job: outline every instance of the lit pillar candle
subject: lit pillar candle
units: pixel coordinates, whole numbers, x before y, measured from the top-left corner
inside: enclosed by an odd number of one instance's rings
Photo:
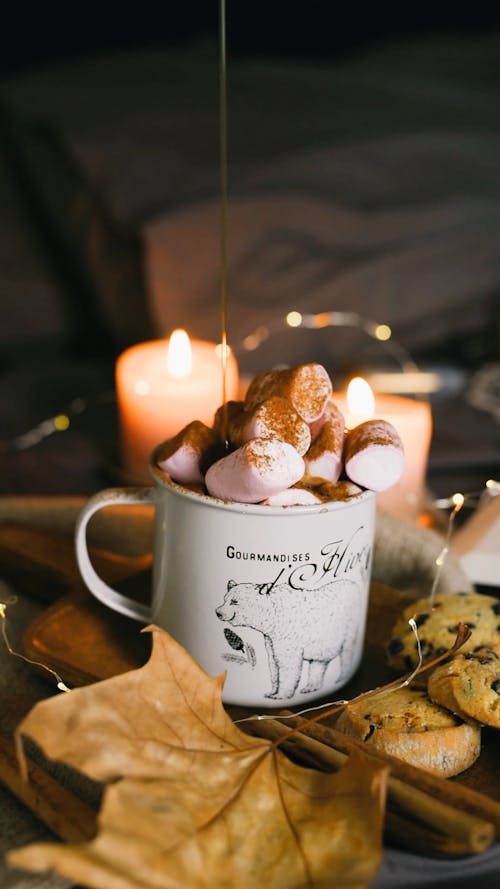
[[[119,414],[121,457],[123,469],[131,479],[139,481],[149,480],[148,467],[149,455],[157,444],[173,436],[195,418],[211,427],[215,412],[222,402],[222,362],[219,347],[214,343],[189,338],[184,331],[174,331],[169,340],[153,340],[133,346],[121,354],[116,365],[116,384]],[[238,369],[233,355],[229,351],[226,365],[226,400],[238,399]]]
[[[374,395],[368,383],[360,378],[356,378],[350,382],[347,393],[333,393],[332,399],[344,414],[347,428],[351,428],[372,417],[386,420],[394,426],[401,437],[405,454],[405,470],[399,482],[388,490],[378,494],[378,503],[381,509],[405,519],[415,520],[422,505],[429,449],[432,431],[432,417],[430,407],[427,403],[410,398],[381,394]]]

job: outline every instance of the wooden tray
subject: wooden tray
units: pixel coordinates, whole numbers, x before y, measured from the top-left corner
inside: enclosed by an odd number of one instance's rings
[[[146,662],[150,651],[150,636],[140,632],[140,624],[112,612],[83,590],[79,590],[58,600],[40,615],[26,630],[23,641],[26,654],[34,660],[39,660],[56,670],[69,685],[80,685],[110,677],[140,666]],[[342,691],[342,696],[348,698],[395,678],[385,663],[384,646],[390,629],[404,606],[410,601],[409,597],[394,589],[372,582],[363,662],[355,677]],[[500,758],[498,754],[498,731],[483,729],[483,740],[481,756],[471,768],[454,779],[500,802]],[[149,587],[149,572],[144,572],[117,585],[121,591],[145,600]]]

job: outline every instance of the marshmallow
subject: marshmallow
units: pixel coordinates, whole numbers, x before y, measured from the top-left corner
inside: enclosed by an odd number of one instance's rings
[[[311,436],[308,424],[300,417],[288,399],[278,396],[272,396],[249,410],[243,410],[243,402],[230,402],[225,406],[219,408],[214,419],[214,429],[223,439],[225,430],[227,437],[232,444],[239,446],[255,438],[276,438],[291,444],[302,457],[308,449],[311,441]]]
[[[175,481],[181,484],[199,483],[203,482],[203,472],[201,463],[208,451],[218,444],[219,440],[215,432],[200,421],[196,420],[186,426],[174,437],[158,445],[153,454],[153,459],[157,466]]]
[[[245,399],[245,410],[251,410],[258,404],[275,395],[287,398],[300,416],[308,423],[313,423],[322,415],[332,394],[332,384],[327,372],[321,364],[309,363],[290,369],[268,371],[257,375],[250,384]]]
[[[343,450],[345,434],[345,423],[343,415],[333,403],[322,416],[322,425],[315,439],[305,456],[306,471],[308,475],[320,477],[332,482],[337,481],[342,471],[343,465]]]
[[[339,408],[333,401],[329,401],[320,417],[309,425],[311,436],[311,441],[314,442],[318,436],[326,422],[331,419],[337,419],[339,423],[344,424],[344,430],[345,428],[345,421],[344,416]]]
[[[404,454],[402,442],[394,426],[387,421],[373,419],[360,424],[348,432],[346,436],[344,455],[345,465],[345,471],[349,478],[356,483],[375,492],[383,491],[395,484],[402,475],[404,468]]]
[[[209,494],[220,499],[245,503],[258,503],[296,483],[304,474],[304,460],[290,444],[274,439],[261,439],[257,438],[250,441],[212,465],[206,473],[205,482]]]
[[[323,502],[321,497],[316,494],[313,490],[303,487],[293,486],[269,497],[263,501],[263,505],[278,506],[312,505]]]

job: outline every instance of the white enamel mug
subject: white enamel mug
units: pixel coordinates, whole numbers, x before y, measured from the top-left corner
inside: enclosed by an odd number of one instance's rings
[[[333,693],[349,680],[359,665],[363,647],[375,527],[376,495],[367,491],[349,500],[294,507],[273,507],[226,502],[187,489],[171,481],[165,474],[153,466],[154,488],[109,489],[92,496],[81,512],[76,527],[76,557],[84,582],[97,599],[124,615],[165,628],[212,676],[227,672],[222,699],[228,704],[256,707],[296,706]],[[92,515],[105,506],[130,503],[155,505],[152,606],[139,604],[109,587],[97,574],[90,561],[85,531]]]

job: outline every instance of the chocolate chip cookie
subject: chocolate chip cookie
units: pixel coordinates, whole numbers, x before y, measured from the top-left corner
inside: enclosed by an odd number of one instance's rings
[[[365,700],[349,704],[341,714],[336,723],[336,728],[346,734],[364,741],[368,746],[443,777],[455,775],[472,765],[479,755],[481,730],[477,724],[467,724],[452,713],[431,701],[424,690],[405,688],[376,695]]]
[[[465,624],[471,629],[471,636],[461,649],[462,653],[470,652],[479,646],[493,646],[500,643],[500,599],[473,592],[468,593],[441,594],[435,595],[433,607],[429,608],[429,601],[427,597],[415,601],[405,608],[392,630],[386,651],[389,664],[397,670],[404,672],[414,669],[418,662],[418,654],[416,638],[408,622],[410,618],[414,618],[418,629],[423,661],[426,662],[450,649],[454,643],[460,622]]]
[[[500,728],[500,645],[493,648],[481,647],[464,654],[460,652],[450,661],[437,667],[430,676],[428,682],[428,694],[433,701],[465,719],[473,719],[482,724]]]

